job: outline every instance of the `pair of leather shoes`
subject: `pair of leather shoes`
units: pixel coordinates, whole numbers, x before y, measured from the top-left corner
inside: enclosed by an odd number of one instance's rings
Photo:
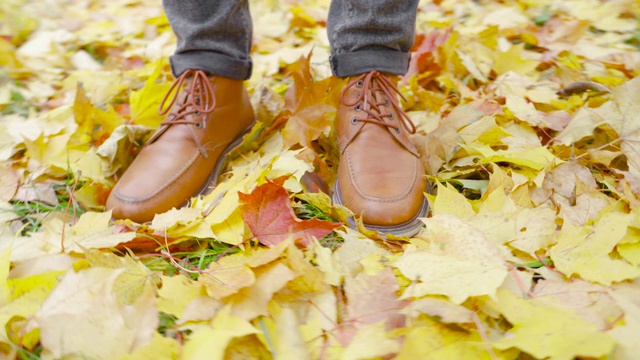
[[[127,218],[140,223],[152,220],[155,214],[182,206],[192,197],[205,193],[215,186],[228,153],[241,141],[243,135],[253,124],[254,114],[243,82],[220,77],[211,77],[199,70],[189,70],[178,78],[165,98],[159,111],[167,116],[112,191],[105,206],[112,211],[113,218]],[[427,203],[423,194],[427,186],[424,170],[417,151],[407,135],[416,131],[414,125],[398,104],[395,80],[377,71],[373,71],[351,79],[341,94],[341,104],[337,113],[336,129],[341,155],[333,197],[334,202],[345,205],[362,218],[366,227],[379,232],[408,237],[417,233],[422,225],[419,218],[427,215]]]

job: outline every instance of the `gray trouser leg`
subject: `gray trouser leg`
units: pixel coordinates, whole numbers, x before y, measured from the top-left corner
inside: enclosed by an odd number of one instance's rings
[[[410,57],[409,51],[414,41],[415,23],[418,0],[332,0],[327,27],[332,55],[330,60],[333,73],[337,76],[344,77],[376,70],[400,75],[406,73]],[[212,74],[235,79],[248,79],[251,74],[252,64],[249,54],[251,43],[252,24],[249,9],[248,0],[163,0],[164,9],[178,40],[176,52],[171,58],[172,71],[176,76],[188,69],[200,69]]]
[[[202,70],[210,74],[241,80],[249,78],[251,74],[252,64],[249,54],[251,47],[252,24],[248,0],[163,0],[164,9],[171,26],[177,37],[177,50],[170,60],[174,75],[178,76],[188,69],[197,69]]]
[[[414,41],[415,28],[418,0],[332,0],[328,19],[327,28],[332,54],[330,60],[332,70],[335,76],[344,77],[365,73],[374,70],[400,75],[405,74],[408,68],[410,57],[409,51]]]

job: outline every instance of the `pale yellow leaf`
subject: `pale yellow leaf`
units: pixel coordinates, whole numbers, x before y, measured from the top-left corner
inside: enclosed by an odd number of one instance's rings
[[[132,161],[131,153],[136,146],[140,146],[144,140],[153,130],[149,127],[137,125],[120,125],[113,130],[110,135],[96,150],[96,154],[107,162],[103,166],[103,170],[106,176],[110,176],[116,173],[118,170],[126,168]]]
[[[432,204],[432,211],[433,215],[441,215],[445,214],[457,216],[462,219],[470,219],[476,214],[469,201],[452,186],[450,185],[445,185],[438,183],[438,192]]]
[[[637,267],[630,264],[623,260],[613,258],[609,255],[619,240],[623,238],[626,233],[630,218],[627,214],[611,212],[602,217],[594,226],[576,227],[567,221],[558,235],[558,243],[551,249],[550,254],[556,268],[568,276],[575,274],[584,279],[606,285],[640,276],[640,272]]]
[[[11,200],[14,196],[18,188],[19,182],[19,177],[17,172],[7,163],[2,162],[4,163],[0,163],[0,201],[6,202]]]
[[[220,223],[214,224],[210,227],[216,239],[221,242],[235,246],[244,242],[245,224],[240,210],[236,209],[227,219]]]
[[[434,321],[428,320],[426,323],[410,328],[402,347],[396,359],[402,360],[428,359],[433,360],[470,359],[477,359],[488,360],[493,358],[489,352],[487,344],[483,344],[482,340],[477,331],[469,332],[439,324]]]
[[[338,230],[337,233],[344,239],[344,243],[332,254],[337,267],[346,273],[355,276],[364,269],[359,262],[371,254],[382,256],[390,255],[390,252],[380,246],[374,241],[363,237],[359,237],[355,231],[347,228],[345,231]]]
[[[638,76],[613,89],[612,93],[615,103],[617,112],[621,114],[622,120],[620,128],[618,132],[622,140],[622,150],[628,158],[629,171],[636,175],[640,174],[640,147],[639,143],[640,137],[640,104],[637,100],[640,96],[640,76]]]
[[[503,127],[497,125],[495,117],[491,116],[484,116],[477,121],[458,131],[458,134],[463,141],[468,144],[471,144],[477,141],[488,145],[499,144],[503,138],[510,135]]]
[[[7,323],[13,316],[19,316],[27,318],[31,317],[39,311],[55,286],[58,284],[58,278],[62,272],[51,272],[32,276],[21,280],[18,284],[25,292],[13,300],[4,304],[0,309],[0,324],[3,324],[0,328],[0,338],[4,342],[9,342],[7,337],[6,328]],[[7,284],[13,286],[16,284]],[[14,294],[8,294],[11,296]]]
[[[367,359],[382,357],[396,353],[400,348],[399,341],[389,338],[385,330],[385,320],[361,326],[350,343],[344,351],[342,359],[348,360]]]
[[[282,263],[277,263],[256,269],[256,282],[246,289],[242,290],[228,299],[229,303],[233,304],[231,314],[236,317],[249,320],[261,315],[268,315],[267,305],[275,293],[280,290],[291,280],[298,275]]]
[[[567,308],[575,310],[576,314],[600,329],[604,329],[611,326],[612,322],[624,315],[622,309],[618,307],[614,299],[608,294],[609,289],[602,285],[596,284],[586,281],[574,279],[570,282],[563,279],[554,280],[550,279],[544,279],[536,283],[531,292],[532,297],[540,301],[555,304],[561,308]]]
[[[157,332],[154,332],[150,341],[137,349],[130,354],[124,355],[118,358],[118,360],[131,360],[142,359],[165,360],[172,360],[177,358],[181,352],[180,344],[174,339],[164,336]]]
[[[111,217],[111,211],[101,212],[90,212],[92,211],[82,214],[76,223],[70,229],[73,235],[80,236],[89,234],[94,231],[104,229],[108,227]]]
[[[640,288],[635,284],[621,284],[614,287],[608,294],[614,299],[616,303],[624,312],[624,323],[617,326],[607,332],[610,335],[619,343],[614,352],[612,358],[618,360],[622,360],[634,358],[640,349],[640,342],[637,341],[637,335],[640,330]]]
[[[196,282],[182,275],[177,275],[170,277],[166,276],[162,276],[162,286],[158,291],[158,298],[157,302],[158,310],[170,314],[174,315],[178,318],[182,317],[184,311],[188,304],[198,297],[205,294],[205,292],[202,284]]]
[[[447,323],[472,323],[474,314],[472,311],[460,305],[454,304],[442,298],[434,297],[426,297],[411,302],[409,306],[405,307],[402,312],[413,318],[417,318],[421,314],[425,314],[436,317],[442,322]]]
[[[183,359],[194,359],[211,360],[224,359],[225,350],[229,343],[233,338],[260,333],[248,321],[232,316],[229,307],[224,307],[216,316],[211,323],[211,325],[201,325],[193,328],[193,332],[189,337],[183,346],[181,355]]]
[[[501,290],[498,294],[498,300],[489,302],[493,308],[502,313],[513,326],[504,337],[493,344],[496,348],[504,350],[514,346],[538,358],[548,358],[560,360],[570,360],[579,356],[592,357],[600,357],[610,352],[614,346],[614,341],[606,334],[601,332],[593,325],[587,322],[577,315],[570,308],[554,306],[547,301],[531,300],[522,299],[510,292]]]
[[[477,143],[469,146],[463,146],[472,154],[477,154],[481,156],[481,160],[483,164],[503,162],[507,162],[513,164],[527,167],[539,171],[545,168],[562,162],[545,147],[539,146],[523,150],[494,150],[487,145]]]
[[[158,114],[158,110],[162,100],[172,85],[168,82],[158,83],[162,70],[167,66],[166,58],[156,61],[154,72],[147,79],[144,87],[138,91],[132,91],[130,94],[131,116],[136,124],[155,128],[159,125],[164,116]]]
[[[631,264],[636,266],[640,266],[640,242],[637,243],[618,244],[616,248],[619,254],[627,261]]]
[[[506,107],[520,120],[528,123],[529,125],[539,127],[547,127],[543,117],[536,109],[534,105],[526,101],[523,97],[517,96],[513,96],[507,95],[506,100]]]
[[[298,318],[295,312],[289,308],[283,308],[279,316],[276,317],[275,322],[275,332],[276,338],[274,342],[276,358],[281,359],[290,360],[305,359],[310,358],[307,344],[305,342],[302,336]]]
[[[449,215],[438,215],[426,220],[427,230],[423,236],[431,242],[431,248],[426,251],[420,251],[412,247],[407,248],[404,253],[394,264],[412,283],[403,293],[402,298],[420,297],[428,294],[447,295],[455,304],[460,304],[472,296],[487,295],[492,296],[501,284],[508,273],[504,258],[500,253],[497,247],[486,238],[482,232],[456,217]]]
[[[150,226],[154,229],[166,232],[170,229],[179,225],[185,225],[201,217],[201,210],[187,207],[183,207],[179,209],[173,208],[166,212],[155,215]]]
[[[153,292],[148,291],[142,294],[130,305],[122,304],[114,292],[115,282],[125,269],[91,268],[77,273],[69,271],[43,304],[34,318],[34,324],[40,328],[41,340],[45,354],[59,358],[66,355],[87,356],[97,359],[112,359],[125,354],[150,341],[158,323],[158,319]],[[96,334],[100,334],[100,342],[94,341]]]
[[[237,292],[242,288],[249,286],[255,282],[255,276],[252,270],[247,266],[245,257],[242,253],[223,257],[217,261],[211,263],[207,269],[199,276],[198,281],[206,287],[208,295],[218,299],[224,298]]]
[[[526,57],[525,58],[526,50],[523,49],[525,44],[521,44],[517,45],[512,45],[506,52],[496,52],[494,55],[494,62],[493,69],[499,74],[503,74],[510,71],[513,71],[520,74],[528,75],[535,71],[540,62]]]

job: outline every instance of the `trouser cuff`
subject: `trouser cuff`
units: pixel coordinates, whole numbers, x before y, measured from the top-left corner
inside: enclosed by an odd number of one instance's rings
[[[375,70],[396,75],[403,75],[407,72],[411,55],[409,53],[387,49],[381,50],[364,50],[339,54],[332,55],[330,59],[331,68],[334,75],[340,77],[346,77],[366,73]]]
[[[184,72],[190,69],[202,70],[210,75],[215,75],[237,80],[246,80],[251,76],[252,66],[252,62],[250,58],[245,60],[235,58],[219,53],[208,51],[195,50],[181,53],[171,56],[170,61],[172,72],[177,77]]]

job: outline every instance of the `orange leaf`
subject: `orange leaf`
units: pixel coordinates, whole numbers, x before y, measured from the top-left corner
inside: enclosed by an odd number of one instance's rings
[[[281,185],[286,177],[281,177],[257,187],[249,194],[238,193],[240,201],[244,203],[243,210],[243,218],[259,242],[268,246],[273,246],[291,237],[295,240],[300,240],[304,246],[308,245],[312,237],[321,238],[342,224],[315,219],[303,220],[297,218],[291,206],[287,190]]]
[[[336,77],[330,77],[318,82],[314,82],[309,63],[312,53],[306,57],[302,57],[287,69],[294,82],[285,95],[285,109],[290,110],[292,114],[282,132],[286,145],[291,146],[298,143],[307,147],[311,147],[311,142],[315,140],[323,133],[329,133],[339,101],[339,94],[345,85],[345,81]]]
[[[411,51],[412,55],[408,71],[404,76],[405,80],[415,75],[431,72],[438,75],[442,69],[435,58],[438,48],[444,44],[451,35],[451,29],[449,28],[444,30],[434,30],[425,35],[423,34],[418,35]]]

